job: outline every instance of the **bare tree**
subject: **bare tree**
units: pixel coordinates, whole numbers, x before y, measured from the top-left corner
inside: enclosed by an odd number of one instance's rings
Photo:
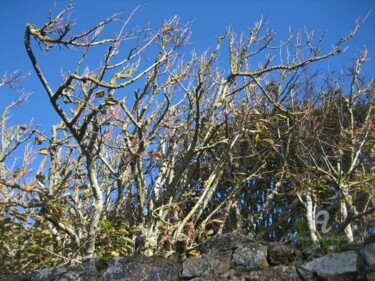
[[[314,134],[309,134],[308,144],[300,139],[300,144],[307,157],[303,162],[308,169],[318,171],[337,192],[341,225],[337,232],[344,232],[348,241],[354,241],[353,228],[350,224],[354,217],[358,219],[374,209],[372,194],[368,199],[367,203],[359,211],[352,197],[360,190],[366,191],[374,178],[369,172],[371,168],[371,155],[374,145],[374,141],[370,135],[373,130],[374,120],[373,108],[374,104],[374,94],[372,82],[360,76],[363,63],[366,61],[367,51],[365,50],[358,57],[353,67],[349,69],[348,79],[340,77],[328,77],[322,87],[318,99],[326,101],[325,105],[319,105],[311,115],[308,122],[312,125]],[[320,116],[316,115],[318,111]],[[324,181],[319,183],[323,185]]]
[[[1,206],[22,206],[31,226],[24,229],[31,241],[39,241],[40,249],[30,247],[33,258],[52,264],[76,263],[85,257],[97,256],[107,258],[139,251],[149,256],[158,250],[168,256],[174,253],[173,245],[177,237],[186,239],[188,248],[195,246],[214,234],[236,231],[262,239],[279,240],[295,233],[295,221],[301,217],[307,220],[309,234],[314,242],[318,241],[315,224],[315,208],[324,205],[324,195],[316,195],[317,186],[311,184],[315,177],[329,176],[333,181],[329,185],[340,193],[340,199],[331,204],[341,206],[341,225],[350,239],[349,230],[354,219],[372,212],[369,203],[360,210],[352,203],[350,186],[354,175],[358,186],[363,182],[359,178],[361,164],[368,161],[363,151],[373,151],[372,123],[373,89],[361,82],[359,75],[364,56],[360,57],[353,75],[350,94],[344,95],[334,91],[318,95],[315,83],[319,76],[311,73],[313,64],[341,53],[349,39],[353,37],[362,23],[358,23],[349,35],[341,39],[326,53],[321,52],[323,37],[316,39],[307,30],[304,37],[291,35],[281,44],[274,45],[275,31],[267,29],[263,19],[238,38],[231,29],[220,37],[212,50],[186,58],[182,53],[190,38],[189,24],[181,24],[176,17],[165,21],[158,31],[146,27],[128,31],[131,17],[124,19],[116,15],[104,20],[87,31],[77,34],[69,17],[70,5],[55,16],[52,9],[47,23],[40,27],[30,24],[26,26],[24,41],[29,58],[53,108],[62,121],[52,127],[50,135],[36,132],[33,149],[44,159],[28,181],[19,181],[16,193],[8,194],[1,199]],[[59,85],[54,85],[38,56],[42,52],[53,54],[57,51],[80,53],[73,70],[63,73]],[[326,126],[337,114],[341,130],[331,138],[326,136]],[[222,69],[219,61],[222,46],[228,47],[229,70]],[[104,28],[119,24],[116,36],[105,38]],[[352,142],[349,148],[335,142],[343,133]],[[104,51],[94,67],[90,58],[97,51]],[[27,141],[32,135],[27,129],[17,143]],[[333,157],[334,150],[346,152]],[[4,189],[13,185],[3,180]],[[331,86],[328,80],[323,88],[329,90]],[[367,111],[357,116],[358,109]],[[336,109],[332,111],[327,105],[334,105]],[[307,126],[316,133],[307,132]],[[336,170],[338,160],[341,171]]]

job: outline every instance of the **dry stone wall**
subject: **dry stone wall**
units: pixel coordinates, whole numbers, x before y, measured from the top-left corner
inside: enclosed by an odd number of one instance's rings
[[[375,281],[375,242],[353,246],[340,252],[322,255],[317,252],[303,253],[293,246],[285,243],[266,243],[254,241],[244,236],[234,233],[214,237],[198,247],[196,256],[187,258],[177,262],[157,255],[149,257],[139,255],[128,257],[117,257],[107,263],[97,259],[90,259],[83,262],[80,266],[73,268],[49,268],[33,274],[6,278],[7,281],[43,281],[47,280],[112,281],[175,281],[179,280],[202,281],[246,280],[257,281],[303,281],[324,280],[330,281],[339,280],[362,280]]]

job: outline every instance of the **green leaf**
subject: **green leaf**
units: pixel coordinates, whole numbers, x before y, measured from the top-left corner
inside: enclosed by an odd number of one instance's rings
[[[46,182],[46,179],[44,175],[40,173],[41,174],[37,174],[36,177],[36,179],[43,184]]]
[[[51,232],[48,230],[46,229],[42,231],[42,234],[49,235],[51,235]]]
[[[281,121],[288,120],[288,117],[281,114],[276,114],[275,116],[277,120]]]
[[[274,146],[274,141],[272,139],[266,138],[261,140],[268,143],[272,146]]]
[[[84,190],[88,189],[89,188],[88,185],[84,184],[84,185],[79,186],[79,189]]]
[[[135,242],[131,239],[125,236],[118,236],[117,239],[118,242],[126,242],[132,244]]]
[[[30,217],[35,220],[42,222],[44,221],[44,217],[43,216],[35,215],[31,215]]]
[[[135,226],[132,226],[129,230],[130,233],[140,232],[139,228]]]
[[[42,252],[42,248],[38,245],[36,245],[33,249],[33,253],[38,254],[40,254]]]
[[[105,93],[105,91],[104,90],[100,90],[96,92],[95,95],[96,97],[100,98],[104,97]]]
[[[110,96],[111,97],[107,97],[105,101],[105,104],[108,105],[117,105],[118,103],[118,101],[114,98]]]
[[[130,233],[125,229],[120,229],[116,231],[116,232],[120,234],[124,234],[128,235]]]
[[[42,155],[48,155],[48,149],[46,148],[42,148],[38,150],[38,153]]]
[[[47,138],[43,136],[37,136],[39,137],[35,137],[34,142],[34,143],[38,145],[42,144],[42,142],[47,140]]]

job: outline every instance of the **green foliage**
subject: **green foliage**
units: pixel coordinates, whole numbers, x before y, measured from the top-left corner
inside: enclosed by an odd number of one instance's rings
[[[297,234],[296,240],[298,244],[304,252],[305,251],[315,246],[310,236],[310,233],[305,222],[302,218],[299,218],[296,222],[295,226],[296,236]]]
[[[129,237],[133,237],[138,234],[139,234],[139,230],[135,227],[128,227],[125,223],[121,217],[117,217],[110,220],[105,219],[101,220],[96,245],[96,250],[95,255],[99,258],[106,260],[109,260],[116,256],[125,256],[133,253],[134,249],[134,241]]]
[[[31,272],[44,267],[50,267],[60,263],[64,260],[52,254],[55,249],[53,237],[50,231],[38,227],[32,228],[25,227],[23,223],[17,222],[13,222],[10,226],[7,224],[1,223],[0,230],[0,257],[2,261],[0,268],[3,274],[8,274],[18,272]]]
[[[335,232],[337,231],[332,230],[327,234],[320,234],[319,237],[319,246],[323,253],[336,252],[340,251],[341,247],[342,247],[343,239],[342,234]]]
[[[304,220],[300,218],[296,221],[295,229],[297,237],[296,236],[296,241],[300,248],[304,251],[308,251],[312,249],[319,249],[324,254],[331,252],[340,251],[343,241],[343,236],[341,233],[337,233],[335,230],[331,230],[329,233],[325,234],[318,231],[317,233],[318,239],[318,244],[315,244],[312,240],[307,226]]]

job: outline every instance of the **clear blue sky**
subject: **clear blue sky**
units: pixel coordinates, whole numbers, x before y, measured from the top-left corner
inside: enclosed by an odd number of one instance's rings
[[[342,0],[265,0],[261,1],[248,0],[148,0],[136,14],[132,21],[134,25],[142,26],[149,23],[154,29],[158,28],[163,21],[175,15],[179,16],[183,22],[192,21],[192,43],[191,47],[199,51],[206,49],[216,43],[216,36],[224,34],[229,25],[238,33],[244,31],[262,16],[267,16],[270,27],[275,29],[280,39],[286,38],[290,27],[294,33],[306,26],[310,30],[315,30],[319,33],[327,30],[326,44],[333,44],[342,36],[348,33],[354,26],[355,20],[359,17],[364,17],[372,10],[364,26],[350,43],[349,51],[340,57],[338,62],[348,65],[356,52],[365,46],[368,50],[370,60],[365,69],[368,75],[374,77],[375,71],[375,0],[354,0],[350,1]],[[0,53],[0,75],[18,69],[25,73],[32,72],[28,82],[24,84],[25,90],[33,92],[27,104],[16,110],[13,122],[25,123],[33,117],[36,124],[41,124],[45,133],[49,133],[49,126],[58,121],[49,104],[48,99],[33,71],[23,46],[23,36],[26,23],[33,23],[39,26],[46,22],[53,0],[0,0],[0,32],[1,36]],[[76,27],[79,31],[96,24],[101,20],[118,12],[123,12],[125,16],[144,1],[128,0],[76,0],[72,17],[78,20]],[[4,108],[12,94],[8,88],[0,88],[0,111]],[[60,57],[53,62],[56,66],[57,72],[62,67],[64,57]],[[67,1],[58,0],[59,6],[63,7]],[[102,58],[102,54],[98,54],[98,62]]]

